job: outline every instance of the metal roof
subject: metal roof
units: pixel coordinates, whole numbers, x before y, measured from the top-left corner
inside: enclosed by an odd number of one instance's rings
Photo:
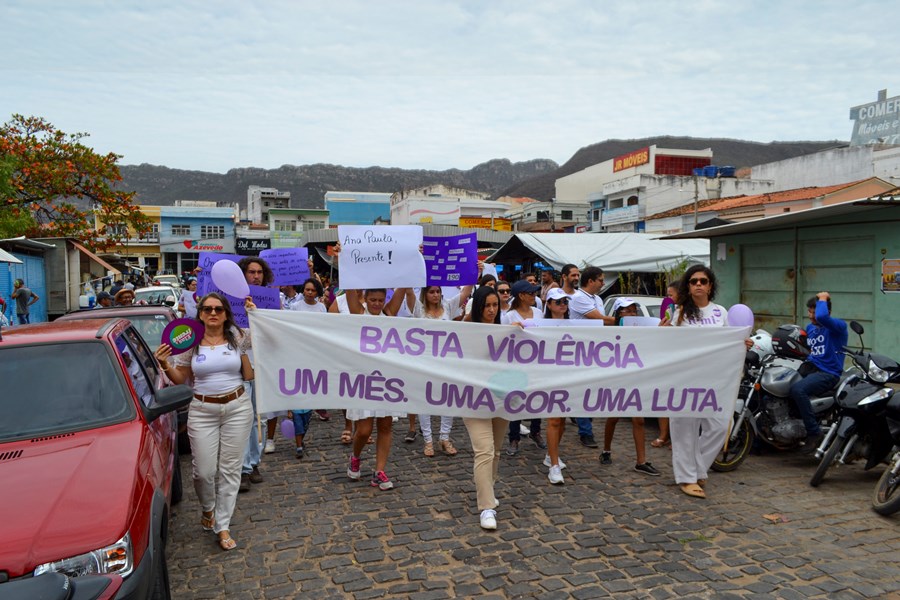
[[[665,236],[660,239],[676,239],[709,238],[738,234],[784,229],[788,229],[812,220],[851,214],[857,215],[886,207],[900,207],[900,195],[894,196],[882,195],[851,202],[846,202],[767,217],[759,219]]]

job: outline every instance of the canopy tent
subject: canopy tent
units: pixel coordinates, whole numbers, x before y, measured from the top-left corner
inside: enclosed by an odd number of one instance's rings
[[[609,272],[664,272],[684,260],[694,263],[709,264],[710,257],[709,242],[704,239],[680,240],[664,240],[652,235],[636,233],[575,234],[561,233],[517,233],[491,257],[490,262],[503,263],[512,262],[519,263],[533,255],[558,271],[564,264],[574,264],[580,268],[590,265],[597,266]]]

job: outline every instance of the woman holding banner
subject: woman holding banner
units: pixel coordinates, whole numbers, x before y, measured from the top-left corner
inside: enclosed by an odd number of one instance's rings
[[[705,487],[710,467],[723,446],[728,431],[728,416],[721,418],[679,417],[670,420],[673,468],[676,481],[683,493],[692,497],[706,498]],[[716,295],[717,285],[714,273],[704,265],[694,265],[687,270],[680,282],[677,296],[678,302],[670,319],[664,318],[660,325],[688,327],[728,326],[726,308],[712,302]]]
[[[497,528],[496,509],[499,504],[494,492],[494,484],[498,478],[500,454],[508,424],[507,420],[500,417],[485,418],[467,417],[463,419],[469,435],[474,455],[474,465],[473,470],[481,527],[492,530]],[[481,286],[475,292],[473,298],[472,311],[469,317],[472,322],[500,324],[500,297],[494,288],[487,286]]]
[[[564,484],[564,478],[561,471],[567,466],[559,457],[559,445],[562,438],[565,426],[566,418],[547,418],[547,453],[543,464],[549,468],[548,479],[554,485]],[[569,297],[559,286],[548,290],[546,297],[544,319],[569,319]]]
[[[229,531],[241,480],[241,468],[244,449],[253,424],[253,411],[249,391],[242,382],[255,379],[247,352],[250,346],[250,336],[236,326],[231,308],[227,300],[217,293],[209,293],[198,302],[198,314],[206,330],[199,345],[175,358],[175,367],[171,369],[167,360],[172,354],[172,347],[164,343],[154,352],[159,364],[170,380],[178,385],[193,380],[194,398],[190,405],[187,428],[191,446],[194,484],[201,506],[201,528],[217,532],[220,548],[232,551],[237,545]],[[249,310],[256,307],[248,297],[246,306]]]
[[[393,417],[405,417],[405,414],[379,410],[347,409],[346,414],[347,419],[356,423],[347,475],[351,480],[359,480],[361,469],[361,453],[369,439],[374,425],[377,429],[376,446],[376,463],[371,485],[385,491],[393,488],[393,484],[385,472],[392,440],[392,427]],[[415,306],[415,296],[410,288],[396,288],[390,302],[386,302],[386,289],[369,289],[364,291],[363,296],[364,303],[360,303],[358,295],[349,289],[346,294],[349,312],[353,314],[376,316],[396,316],[404,300],[408,301],[406,306],[412,311]]]

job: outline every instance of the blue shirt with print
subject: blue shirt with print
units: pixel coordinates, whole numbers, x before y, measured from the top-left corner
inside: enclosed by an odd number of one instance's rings
[[[839,377],[843,370],[844,358],[840,350],[848,343],[848,329],[845,321],[831,317],[828,310],[827,301],[818,300],[816,304],[815,315],[816,324],[811,323],[806,326],[807,341],[810,351],[808,359],[820,370]]]

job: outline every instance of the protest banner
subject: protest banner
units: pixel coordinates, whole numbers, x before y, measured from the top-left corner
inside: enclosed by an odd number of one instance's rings
[[[477,283],[478,273],[477,237],[475,233],[443,237],[425,236],[423,242],[423,254],[427,271],[427,286],[434,286],[473,285]]]
[[[495,416],[513,419],[552,417],[707,416],[730,417],[737,393],[749,328],[712,328],[638,327],[622,328],[538,327],[525,330],[511,326],[354,315],[320,315],[290,311],[256,310],[250,314],[255,359],[258,411],[263,412],[296,409],[339,408],[379,409],[420,414],[488,417]]]
[[[418,226],[358,226],[340,225],[338,229],[338,237],[341,244],[341,251],[339,255],[339,265],[341,286],[345,289],[360,289],[406,287],[420,287],[426,284],[425,261],[419,249],[423,241],[422,227]]]
[[[275,277],[272,285],[278,286],[293,285],[299,285],[311,277],[308,265],[308,250],[304,248],[280,248],[276,249],[265,250],[259,253],[259,257],[267,262],[273,272]]]

